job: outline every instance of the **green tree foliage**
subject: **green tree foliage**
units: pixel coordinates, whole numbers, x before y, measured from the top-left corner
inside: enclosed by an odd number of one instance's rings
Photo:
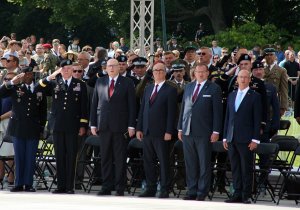
[[[234,26],[224,31],[220,32],[215,35],[207,36],[203,39],[201,45],[206,46],[210,46],[213,39],[218,40],[220,46],[228,47],[230,49],[236,46],[242,46],[251,49],[255,46],[253,45],[265,46],[269,44],[273,44],[278,43],[285,45],[290,43],[294,43],[296,48],[299,49],[300,45],[298,41],[300,37],[294,37],[289,34],[287,30],[283,29],[278,29],[275,25],[271,24],[267,24],[262,26],[252,21],[244,24],[240,26]]]

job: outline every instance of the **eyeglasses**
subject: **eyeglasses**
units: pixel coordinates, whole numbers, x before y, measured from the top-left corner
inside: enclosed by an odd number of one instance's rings
[[[199,52],[198,55],[202,55],[205,56],[207,54],[204,52]]]
[[[6,78],[6,77],[2,80],[7,81],[9,81],[13,79],[11,78]]]
[[[109,68],[113,68],[119,66],[119,64],[115,64],[117,65],[108,65],[105,67]]]
[[[164,72],[166,70],[162,69],[153,69],[153,72]]]
[[[220,59],[218,57],[214,57],[213,59]]]
[[[82,70],[73,70],[73,73],[82,73],[84,71]]]
[[[31,55],[31,53],[30,52],[26,52],[26,54]]]

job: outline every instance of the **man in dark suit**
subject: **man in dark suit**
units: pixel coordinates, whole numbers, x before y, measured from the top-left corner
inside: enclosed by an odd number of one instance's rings
[[[165,82],[166,71],[164,63],[157,63],[153,68],[154,84],[149,84],[145,89],[139,113],[137,129],[137,133],[136,135],[138,139],[143,141],[143,152],[144,168],[146,176],[146,190],[138,196],[141,197],[155,197],[157,188],[157,183],[156,166],[157,162],[156,157],[157,155],[160,165],[160,191],[158,195],[159,198],[168,198],[169,196],[169,144],[175,131],[175,122],[177,102],[177,92],[176,88]]]
[[[250,199],[252,187],[253,151],[259,142],[260,132],[261,113],[262,109],[261,102],[261,96],[257,93],[249,88],[249,85],[251,80],[250,73],[246,70],[241,70],[238,74],[237,80],[238,84],[238,90],[230,93],[228,98],[224,128],[223,143],[225,149],[228,150],[231,164],[234,192],[233,196],[224,202],[233,203],[241,202],[246,203],[251,203]]]
[[[123,196],[126,182],[126,168],[127,134],[131,137],[135,135],[136,113],[136,104],[134,84],[131,79],[119,75],[120,68],[117,59],[110,59],[107,63],[107,70],[108,76],[99,78],[96,83],[91,107],[90,120],[91,131],[93,135],[99,135],[101,142],[100,150],[101,158],[101,162],[102,178],[103,182],[101,191],[98,192],[98,195],[110,195],[114,184],[115,186],[117,196]],[[114,164],[114,176],[112,173]],[[114,178],[115,183],[112,182]]]
[[[73,69],[72,62],[69,60],[64,60],[60,64],[61,68],[52,73],[52,74],[39,82],[39,86],[46,89],[47,93],[51,93],[52,99],[52,106],[50,114],[53,121],[53,137],[56,161],[57,169],[57,189],[52,192],[54,193],[63,193],[74,194],[74,187],[75,169],[78,146],[77,137],[82,136],[86,133],[86,129],[88,125],[87,112],[87,93],[86,84],[81,80],[72,77]]]
[[[11,189],[11,192],[17,192],[25,190],[27,192],[35,192],[35,190],[32,186],[33,182],[33,177],[35,169],[35,159],[39,140],[43,132],[47,114],[47,102],[44,93],[34,88],[32,67],[24,67],[21,74],[15,76],[12,80],[5,83],[0,87],[0,97],[3,98],[10,96],[12,101],[12,115],[8,127],[8,135],[12,136],[15,154],[15,187]]]
[[[204,64],[198,64],[195,70],[196,81],[186,85],[182,103],[181,111],[178,124],[178,138],[183,141],[183,146],[186,169],[186,178],[188,190],[188,195],[183,198],[186,200],[205,200],[205,198],[208,194],[210,186],[211,172],[211,163],[212,143],[217,141],[222,128],[222,103],[221,90],[218,85],[207,80],[209,75],[209,68]]]

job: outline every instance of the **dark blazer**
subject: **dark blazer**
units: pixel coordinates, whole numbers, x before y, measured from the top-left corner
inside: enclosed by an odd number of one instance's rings
[[[224,138],[227,142],[231,142],[234,137],[234,141],[240,143],[250,143],[252,139],[259,140],[260,134],[260,127],[262,107],[261,104],[261,96],[253,90],[249,89],[242,101],[236,113],[235,108],[235,101],[238,90],[235,90],[229,94],[226,112],[225,122],[224,129]]]
[[[105,76],[98,79],[95,86],[92,102],[90,116],[90,125],[97,127],[99,131],[104,131],[109,130],[113,132],[126,132],[128,129],[128,127],[135,127],[136,123],[136,105],[135,92],[134,85],[131,79],[119,75],[117,80],[115,83],[114,93],[110,99],[108,94],[109,88],[109,77]]]
[[[267,82],[265,82],[265,84],[267,95],[267,103],[268,107],[267,118],[267,129],[271,129],[278,130],[280,126],[280,110],[279,99],[278,99],[276,87],[272,84]]]
[[[3,84],[0,89],[0,97],[3,98],[7,97],[11,97],[12,101],[12,115],[8,127],[8,131],[9,135],[19,138],[26,139],[39,139],[41,134],[43,132],[47,117],[47,101],[44,92],[38,91],[36,88],[33,93],[27,89],[27,88],[24,84],[18,85],[13,85]]]
[[[149,84],[145,89],[139,113],[137,128],[138,131],[142,131],[144,135],[148,135],[154,137],[163,137],[165,133],[174,134],[175,132],[175,124],[177,104],[177,89],[166,82],[165,82],[160,89],[153,103],[154,104],[150,104],[150,98],[155,84]]]
[[[63,79],[60,77],[55,80],[47,81],[46,79],[40,80],[38,88],[44,88],[48,94],[52,96],[52,105],[50,115],[50,117],[53,121],[53,131],[68,132],[78,132],[80,127],[88,127],[87,98],[87,93],[86,84],[82,81],[73,77],[67,90]]]
[[[178,130],[182,130],[184,135],[190,135],[191,131],[193,136],[205,137],[209,137],[212,133],[214,131],[221,133],[222,129],[222,96],[221,89],[218,85],[207,80],[200,92],[195,102],[192,102],[192,98],[193,92],[197,81],[195,81],[186,85],[182,102],[181,110],[178,125]]]

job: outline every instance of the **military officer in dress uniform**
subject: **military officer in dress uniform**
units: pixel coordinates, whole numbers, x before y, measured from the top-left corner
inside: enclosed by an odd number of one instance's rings
[[[53,132],[53,137],[57,168],[57,189],[52,192],[55,193],[61,193],[74,194],[74,182],[75,172],[76,156],[78,148],[77,140],[78,136],[83,136],[86,132],[86,128],[88,127],[87,110],[87,93],[86,84],[82,81],[71,76],[73,72],[72,60],[64,60],[60,64],[61,68],[52,73],[52,74],[44,79],[39,81],[39,86],[47,89],[47,92],[51,92],[52,98],[52,105],[51,114],[54,121]]]
[[[128,67],[127,61],[127,57],[125,55],[121,55],[116,58],[119,63],[120,69],[120,75],[131,79],[136,87],[139,82],[139,80],[135,77],[131,75],[130,74],[130,73],[126,71]]]
[[[10,96],[12,100],[12,115],[8,127],[8,135],[12,136],[15,154],[15,187],[11,189],[11,192],[18,192],[22,191],[31,192],[35,192],[35,189],[32,187],[33,183],[33,177],[35,169],[35,161],[38,144],[40,137],[43,132],[46,121],[47,111],[47,105],[46,98],[43,92],[34,87],[33,80],[33,72],[31,67],[24,67],[21,74],[15,76],[12,80],[5,83],[0,87],[0,96],[1,98]]]
[[[280,105],[280,115],[282,116],[287,109],[288,107],[288,78],[287,71],[276,64],[276,60],[275,49],[271,48],[268,48],[264,49],[266,63],[267,65],[265,68],[265,74],[264,79],[275,86],[278,94]]]

